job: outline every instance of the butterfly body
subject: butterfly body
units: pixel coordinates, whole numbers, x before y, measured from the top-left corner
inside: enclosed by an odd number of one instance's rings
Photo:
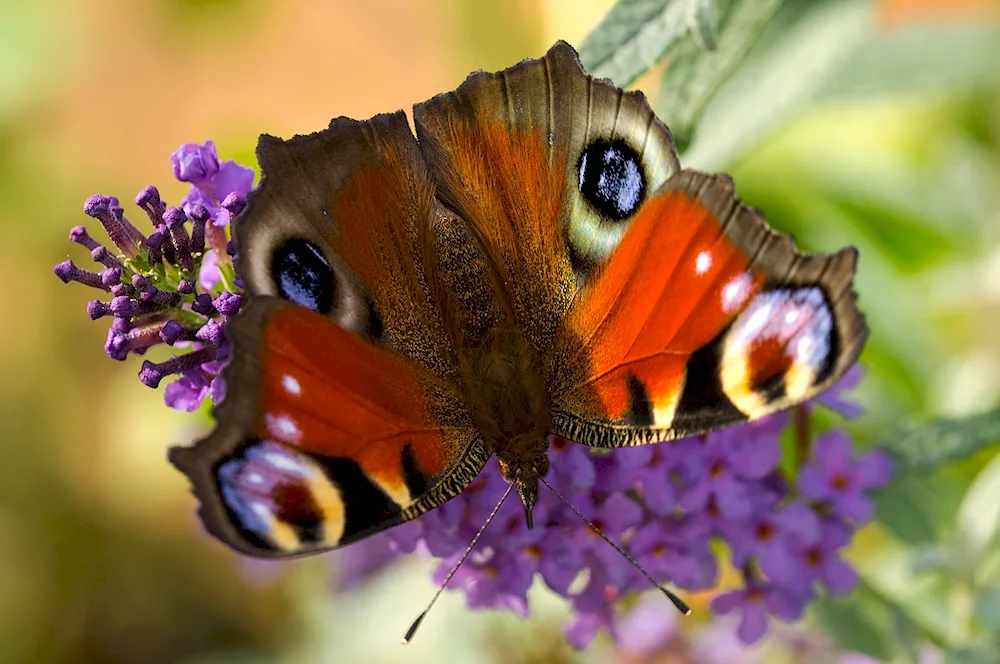
[[[519,331],[509,328],[494,328],[485,337],[482,345],[469,353],[469,359],[461,362],[468,387],[469,400],[478,430],[488,450],[497,457],[503,477],[514,485],[524,504],[530,525],[532,508],[537,498],[539,477],[544,477],[548,471],[548,435],[552,428],[550,401],[538,352]]]
[[[234,224],[238,271],[250,301],[226,329],[233,348],[216,430],[192,447],[172,449],[170,459],[191,478],[206,528],[231,547],[251,555],[280,558],[334,548],[419,516],[462,492],[493,455],[523,501],[529,523],[540,480],[549,471],[548,441],[551,434],[600,448],[666,441],[752,420],[811,398],[841,376],[857,359],[868,333],[851,288],[857,254],[851,247],[829,255],[803,253],[736,198],[730,178],[681,169],[668,129],[654,115],[640,92],[627,92],[585,74],[572,47],[559,42],[544,56],[493,74],[475,72],[458,88],[414,107],[415,137],[402,111],[361,121],[338,117],[323,131],[286,140],[263,136],[257,149],[263,180]]]

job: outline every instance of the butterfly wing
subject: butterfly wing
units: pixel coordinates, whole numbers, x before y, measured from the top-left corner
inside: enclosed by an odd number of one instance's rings
[[[669,179],[642,207],[621,244],[577,294],[552,355],[553,366],[585,366],[586,379],[567,374],[553,386],[556,434],[591,445],[609,447],[673,439],[760,417],[811,398],[836,381],[857,359],[868,332],[851,287],[857,252],[851,247],[829,256],[798,253],[789,237],[772,231],[760,215],[737,200],[729,177],[683,170]]]
[[[670,135],[639,92],[627,92],[583,72],[574,49],[560,41],[544,56],[494,74],[475,72],[457,89],[416,106],[414,116],[420,146],[443,203],[465,220],[501,273],[498,279],[516,310],[516,321],[543,357],[557,434],[592,445],[615,446],[669,439],[755,418],[809,398],[841,375],[856,359],[868,333],[850,292],[856,254],[851,248],[829,257],[798,254],[789,238],[774,233],[758,214],[738,202],[728,178],[681,171]]]
[[[440,95],[414,107],[414,122],[421,149],[441,201],[462,218],[499,274],[495,278],[513,310],[513,319],[540,354],[549,350],[576,291],[589,273],[609,256],[632,221],[647,192],[656,189],[680,168],[668,129],[653,115],[641,92],[625,92],[605,81],[591,78],[583,70],[574,49],[560,41],[542,58],[523,62],[499,73],[474,72],[457,90]],[[615,195],[599,179],[602,159],[612,159],[615,174],[624,184]]]
[[[456,390],[454,348],[441,310],[448,308],[445,285],[438,283],[439,244],[433,240],[456,222],[439,205],[402,112],[361,122],[340,118],[325,131],[284,141],[265,136],[257,149],[264,179],[233,227],[240,251],[236,266],[245,283],[250,302],[226,330],[234,351],[224,374],[229,394],[217,410],[216,431],[192,447],[172,449],[170,460],[188,475],[201,502],[200,514],[207,528],[231,547],[256,556],[285,556],[338,546],[411,518],[457,495],[480,471],[488,456],[476,434],[466,402]]]

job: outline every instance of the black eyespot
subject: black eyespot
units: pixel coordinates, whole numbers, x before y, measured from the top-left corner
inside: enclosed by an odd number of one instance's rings
[[[328,313],[332,308],[334,293],[334,277],[332,268],[318,247],[311,242],[300,238],[292,238],[285,241],[273,254],[271,268],[271,273],[281,296],[287,300],[322,313]]]
[[[619,139],[612,140],[598,139],[591,143],[582,153],[579,163],[579,189],[586,199],[597,208],[602,215],[612,220],[618,221],[626,219],[636,211],[644,199],[646,186],[645,175],[638,155],[634,149],[623,140]]]

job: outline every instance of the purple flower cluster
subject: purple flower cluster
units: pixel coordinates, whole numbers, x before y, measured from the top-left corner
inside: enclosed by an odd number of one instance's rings
[[[767,664],[773,662],[824,662],[830,664],[882,664],[881,660],[854,652],[840,650],[830,638],[823,634],[796,627],[777,626],[765,647],[748,648],[740,642],[730,616],[726,616],[688,629],[680,615],[674,612],[664,612],[662,598],[650,595],[642,598],[619,620],[618,629],[620,637],[619,652],[611,661],[621,664],[653,664],[657,662],[669,662],[673,664]],[[925,645],[919,648],[916,657],[917,664],[943,664],[942,652],[931,646]]]
[[[858,581],[853,569],[838,556],[856,528],[872,517],[872,505],[865,493],[888,482],[892,470],[887,456],[877,450],[856,458],[848,435],[836,430],[822,434],[808,445],[811,456],[795,477],[781,469],[782,453],[778,440],[790,416],[781,414],[750,424],[676,442],[601,452],[555,437],[551,438],[549,481],[608,536],[617,540],[653,577],[687,590],[711,590],[719,579],[718,540],[727,545],[731,561],[744,580],[741,588],[718,595],[711,604],[714,614],[739,613],[738,638],[752,644],[765,634],[770,615],[789,621],[798,619],[820,584],[833,594],[848,592]],[[505,608],[525,616],[528,611],[527,592],[536,575],[573,605],[574,615],[565,632],[574,647],[585,647],[602,628],[619,637],[618,600],[627,594],[649,590],[649,581],[544,487],[535,508],[535,528],[528,531],[519,501],[508,500],[450,584],[464,590],[469,608]],[[391,547],[400,553],[420,549],[441,560],[433,576],[439,583],[455,563],[507,487],[493,461],[462,495],[411,523],[388,531]],[[844,385],[857,383],[859,368],[843,380]],[[826,403],[842,401],[836,393]],[[663,600],[663,612],[674,610]]]
[[[104,348],[107,356],[123,362],[130,353],[141,355],[154,346],[165,344],[184,351],[159,364],[145,360],[138,375],[143,384],[156,388],[166,376],[179,375],[164,391],[165,404],[179,410],[194,411],[208,395],[217,403],[224,395],[225,386],[219,374],[228,359],[229,350],[222,324],[239,311],[242,301],[232,262],[234,250],[227,228],[231,219],[245,207],[245,197],[252,185],[254,172],[231,161],[220,163],[213,142],[204,145],[186,144],[171,156],[175,178],[192,185],[179,207],[168,207],[154,186],[145,187],[134,200],[148,217],[153,231],[144,234],[127,218],[117,198],[93,194],[84,204],[84,213],[100,222],[115,248],[110,249],[92,237],[83,225],[71,229],[70,240],[85,247],[101,269],[95,272],[78,267],[69,259],[53,267],[56,275],[66,283],[74,281],[105,292],[110,299],[94,299],[86,306],[90,319],[113,318]]]

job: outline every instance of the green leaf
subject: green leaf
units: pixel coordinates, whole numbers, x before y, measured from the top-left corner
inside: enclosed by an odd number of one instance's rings
[[[827,80],[821,93],[824,98],[861,97],[951,91],[1000,81],[1000,26],[991,22],[970,22],[953,21],[911,26],[880,32],[878,37],[866,42],[853,52],[838,72]]]
[[[991,543],[996,539],[1000,523],[1000,454],[997,454],[977,475],[968,489],[958,510],[957,519],[957,537],[966,558],[973,568],[970,572],[974,575],[985,561]]]
[[[872,4],[864,0],[844,0],[835,2],[786,3],[787,10],[778,12],[773,22],[743,63],[718,91],[705,108],[684,161],[685,165],[712,171],[727,169],[748,150],[788,122],[791,117],[800,112],[818,95],[827,79],[871,32],[874,24]]]
[[[696,43],[697,39],[683,42],[673,51],[663,77],[656,112],[669,127],[678,145],[687,145],[700,113],[721,84],[738,66],[763,29],[783,0],[732,0],[723,11],[715,49],[708,53]],[[693,30],[692,36],[700,35],[699,31]]]
[[[688,19],[689,27],[694,43],[702,49],[713,51],[717,48],[717,34],[719,19],[719,13],[715,0],[688,0]]]
[[[617,85],[624,88],[662,59],[667,53],[690,29],[687,0],[620,0],[585,39],[579,49],[580,58],[586,69],[594,76],[609,78]]]
[[[994,644],[982,644],[974,646],[966,647],[948,651],[946,651],[944,660],[946,664],[996,664],[997,660],[997,646]]]
[[[954,567],[954,550],[947,546],[937,545],[917,546],[913,551],[911,562],[913,574],[938,573],[945,573]]]
[[[892,653],[886,635],[873,625],[873,620],[868,616],[864,606],[855,597],[835,598],[826,596],[819,599],[814,603],[812,610],[821,628],[832,637],[842,649],[860,652],[880,660],[888,660]]]
[[[918,662],[918,628],[902,607],[892,603],[889,607],[893,640],[897,650],[905,656],[906,661]]]
[[[867,201],[831,195],[829,200],[850,218],[865,221],[855,225],[878,250],[880,254],[888,258],[898,271],[914,272],[930,267],[954,249],[953,242],[948,235],[915,218],[905,210],[893,209],[884,201]]]
[[[947,463],[963,460],[982,450],[992,447],[1000,442],[1000,408],[980,414],[962,418],[940,418],[924,422],[905,423],[879,438],[876,444],[892,455],[895,462],[895,474],[899,476],[910,473],[927,472]]]
[[[919,478],[904,476],[891,483],[875,495],[876,515],[879,521],[901,540],[914,546],[936,541],[939,535],[933,517],[927,507],[926,482]]]
[[[990,630],[1000,633],[1000,586],[992,586],[980,590],[976,598],[976,616],[978,620]]]

